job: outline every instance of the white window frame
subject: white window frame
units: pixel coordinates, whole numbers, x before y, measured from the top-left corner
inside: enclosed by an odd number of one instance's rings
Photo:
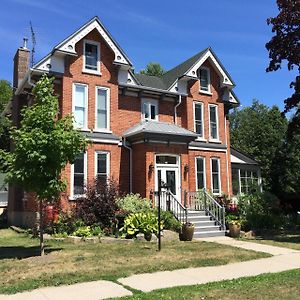
[[[100,63],[100,43],[95,41],[91,40],[84,39],[83,42],[83,65],[82,72],[87,73],[99,75],[103,75],[101,74]],[[93,70],[89,69],[86,68],[86,59],[85,48],[86,44],[89,44],[97,46],[97,54],[98,58],[97,63],[97,70]]]
[[[204,119],[204,103],[199,101],[194,101],[193,104],[193,108],[194,124],[194,131],[196,134],[196,105],[201,105],[201,117],[202,121],[201,119],[202,125],[202,132],[201,136],[199,135],[197,139],[200,140],[205,140],[204,133],[205,132],[204,129],[205,124]]]
[[[199,70],[198,75],[199,73],[199,80],[200,86],[199,90],[201,94],[202,93],[212,95],[211,88],[211,78],[210,69],[207,67],[200,67]],[[201,85],[201,70],[206,70],[207,72],[208,86],[208,90],[206,91],[207,90],[202,90]]]
[[[81,130],[86,131],[88,130],[88,85],[84,83],[77,82],[73,82],[72,93],[72,112],[74,117],[75,115],[75,93],[76,85],[83,86],[85,89],[85,123],[82,127],[78,126],[76,126],[76,122],[74,122],[74,127]]]
[[[196,190],[198,190],[198,178],[197,161],[198,159],[202,159],[203,163],[203,180],[205,190],[206,188],[206,162],[205,157],[201,156],[197,156],[196,158],[195,156],[195,169],[196,177],[195,175],[196,179]]]
[[[209,126],[209,141],[216,142],[220,142],[219,137],[219,118],[218,105],[213,104],[209,104],[208,107]],[[210,109],[211,107],[215,107],[216,109],[216,124],[217,138],[212,138],[211,133],[211,126],[210,113]]]
[[[221,195],[222,191],[221,180],[221,169],[220,158],[218,157],[211,157],[210,160],[210,165],[211,181],[211,192],[216,195]],[[212,166],[212,162],[213,160],[217,160],[218,162],[218,173],[219,189],[219,193],[214,193],[213,190],[213,177]]]
[[[71,169],[70,188],[70,195],[69,200],[75,200],[80,197],[85,196],[85,193],[83,194],[74,195],[74,164],[71,165]],[[87,152],[84,152],[84,184],[88,183],[87,182],[87,171],[88,173],[87,164]]]
[[[158,100],[152,99],[143,98],[141,102],[141,117],[142,121],[148,120],[151,121],[157,121],[159,120],[158,116],[159,110],[158,104]],[[144,106],[145,104],[152,105],[156,106],[155,107],[155,119],[151,119],[151,117],[149,118],[145,118]],[[151,113],[151,110],[150,111]]]
[[[102,86],[96,86],[95,89],[95,124],[94,131],[99,132],[107,132],[111,133],[110,126],[110,88]],[[98,91],[99,89],[106,90],[107,92],[107,128],[97,128],[98,111]]]
[[[106,165],[107,175],[107,179],[109,179],[110,175],[110,152],[108,151],[97,150],[95,151],[94,162],[94,175],[96,180],[97,178],[98,170],[98,166],[97,162],[98,154],[105,154],[106,156]]]

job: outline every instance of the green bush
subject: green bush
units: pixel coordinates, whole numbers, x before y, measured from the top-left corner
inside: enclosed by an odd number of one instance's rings
[[[118,208],[128,214],[132,213],[145,212],[149,211],[152,209],[150,200],[149,199],[143,198],[139,194],[135,194],[131,193],[132,194],[128,194],[124,197],[117,199],[117,204]]]
[[[181,222],[177,220],[171,212],[167,211],[161,211],[161,220],[164,226],[164,229],[171,230],[178,232],[181,230],[182,224]],[[157,215],[157,210],[155,210],[155,214]]]
[[[87,237],[100,236],[102,233],[102,231],[100,227],[98,226],[92,227],[94,226],[80,226],[82,227],[78,227],[72,234],[73,236],[82,237]]]
[[[69,212],[65,213],[60,213],[59,218],[57,222],[53,222],[47,231],[57,236],[61,236],[61,237],[69,235],[75,231],[78,227],[82,226],[82,221],[79,220],[75,218],[73,213]]]
[[[124,223],[124,227],[120,229],[121,234],[122,232],[123,237],[135,237],[138,233],[142,233],[146,235],[148,235],[154,233],[157,237],[158,233],[158,220],[156,215],[152,212],[138,212],[140,213],[131,214],[127,217],[125,218]],[[161,222],[161,229],[163,229],[163,225]]]

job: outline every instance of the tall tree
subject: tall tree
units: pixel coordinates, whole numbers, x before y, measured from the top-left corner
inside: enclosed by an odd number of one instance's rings
[[[44,75],[36,84],[33,89],[34,101],[33,105],[23,109],[21,113],[22,119],[19,129],[12,129],[12,138],[15,148],[13,152],[7,152],[0,149],[0,155],[5,163],[6,173],[6,177],[8,181],[16,183],[24,188],[28,192],[35,192],[40,210],[40,237],[41,255],[44,255],[43,230],[43,202],[58,196],[66,187],[66,183],[65,179],[61,178],[61,172],[68,163],[73,163],[77,155],[85,150],[86,144],[85,140],[79,131],[74,129],[72,116],[68,115],[62,118],[58,118],[59,109],[58,98],[54,95],[53,82],[53,78],[49,78]]]
[[[145,70],[141,70],[141,72],[139,73],[152,76],[156,76],[161,77],[165,72],[165,71],[162,66],[159,63],[151,62],[146,66]]]
[[[231,136],[231,142],[232,146],[251,155],[261,163],[262,169],[262,175],[264,179],[264,189],[271,189],[271,171],[273,162],[276,157],[277,150],[281,146],[286,134],[287,122],[286,118],[282,116],[278,107],[274,105],[271,109],[255,100],[254,100],[251,107],[246,107],[240,110],[236,109],[229,115]]]
[[[268,18],[267,21],[268,25],[272,25],[272,32],[276,34],[272,38],[266,45],[267,50],[269,51],[269,56],[270,60],[268,68],[266,70],[267,72],[276,71],[281,68],[283,61],[286,59],[288,70],[296,69],[298,75],[297,75],[295,79],[290,85],[291,88],[294,88],[294,92],[291,97],[284,100],[285,106],[285,113],[295,109],[295,113],[289,125],[289,137],[300,132],[300,53],[300,0],[277,0],[277,5],[280,13],[275,17]]]
[[[13,93],[12,88],[9,82],[5,80],[0,80],[0,115],[5,108],[7,103],[12,99],[12,95]]]

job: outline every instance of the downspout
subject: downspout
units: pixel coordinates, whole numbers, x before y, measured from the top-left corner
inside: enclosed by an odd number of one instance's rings
[[[129,150],[129,182],[130,180],[129,187],[129,192],[132,193],[132,183],[133,167],[132,152],[132,148],[126,145],[126,139],[124,136],[123,141],[123,145],[125,148]]]
[[[179,95],[179,100],[177,104],[175,105],[174,110],[174,118],[175,120],[174,121],[177,126],[177,107],[181,104],[182,100],[182,97],[180,93]]]

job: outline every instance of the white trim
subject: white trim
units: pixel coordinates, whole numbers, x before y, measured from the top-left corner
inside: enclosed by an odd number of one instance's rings
[[[72,113],[74,117],[75,109],[75,89],[76,85],[81,86],[83,86],[85,89],[85,124],[81,127],[76,126],[76,123],[74,123],[74,128],[79,129],[80,129],[83,131],[89,131],[88,126],[88,84],[77,82],[73,82],[72,91]]]
[[[203,147],[189,146],[188,149],[191,150],[200,150],[209,151],[222,152],[226,152],[226,149],[219,149],[207,147],[208,148]]]
[[[195,171],[196,177],[195,175],[196,181],[196,190],[198,190],[198,178],[197,163],[197,159],[202,159],[203,161],[203,173],[204,187],[206,190],[206,160],[204,156],[196,156],[195,159]]]
[[[94,154],[94,177],[96,178],[98,173],[97,156],[99,154],[106,154],[106,169],[107,179],[109,179],[110,175],[110,152],[108,151],[96,150]]]
[[[159,104],[158,100],[149,98],[142,98],[141,101],[141,120],[143,121],[147,120],[154,121],[159,121]],[[152,105],[156,106],[155,107],[155,119],[151,119],[151,115],[150,118],[145,118],[144,106],[145,104]],[[150,112],[151,114],[151,110],[150,108]]]
[[[199,75],[198,73],[200,86],[199,88],[199,92],[202,93],[210,95],[212,95],[211,88],[211,78],[210,69],[208,67],[202,66],[198,69]],[[207,92],[206,90],[202,90],[201,87],[201,70],[206,70],[207,72],[208,88]]]
[[[71,168],[70,189],[70,195],[69,200],[76,200],[76,198],[84,196],[86,194],[78,195],[74,195],[74,164],[71,164]],[[88,174],[87,165],[87,152],[84,152],[84,184],[88,183],[87,182],[87,172]]]
[[[115,140],[105,139],[89,138],[85,138],[89,141],[91,141],[99,143],[112,144],[116,144],[117,146],[120,142],[120,140]]]
[[[84,39],[83,42],[83,65],[82,72],[85,73],[93,74],[98,75],[103,75],[101,74],[100,63],[100,43],[92,40]],[[97,46],[97,59],[98,57],[97,64],[97,70],[93,70],[89,69],[86,68],[86,59],[85,48],[86,44],[89,44]]]
[[[221,181],[221,175],[220,162],[220,158],[218,157],[211,157],[210,160],[210,166],[211,182],[211,192],[216,195],[220,195],[222,194]],[[212,164],[212,160],[217,160],[218,164],[218,173],[219,189],[219,193],[214,193],[213,190],[213,183]]]
[[[198,134],[196,131],[196,105],[200,105],[201,107],[201,119],[202,131],[202,135],[197,138],[198,139],[205,140],[204,131],[205,133],[204,126],[205,124],[204,119],[204,103],[200,101],[193,101],[193,110],[194,132]]]
[[[214,104],[208,104],[208,111],[209,127],[209,141],[211,142],[215,142],[220,143],[219,136],[219,121],[218,117],[219,117],[218,109],[218,105]],[[216,124],[217,138],[212,138],[211,135],[211,129],[210,112],[210,107],[216,107]]]
[[[110,88],[102,86],[96,86],[95,89],[95,130],[93,131],[100,132],[111,133],[110,128]],[[101,90],[106,90],[107,92],[107,100],[106,107],[107,117],[106,115],[107,128],[97,128],[97,120],[98,116],[97,112],[98,104],[98,92],[99,88]]]

